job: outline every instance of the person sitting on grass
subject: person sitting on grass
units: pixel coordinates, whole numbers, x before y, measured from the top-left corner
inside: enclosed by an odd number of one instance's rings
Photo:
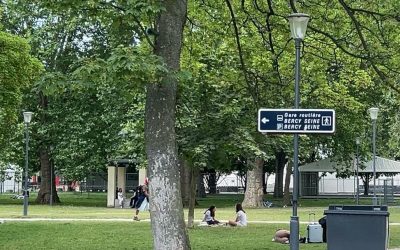
[[[247,216],[245,212],[242,207],[241,203],[237,203],[236,206],[236,217],[235,221],[229,220],[227,224],[227,225],[234,226],[247,226]]]
[[[205,222],[209,225],[215,225],[220,223],[219,221],[215,219],[215,214],[216,208],[213,204],[210,208],[205,211],[204,216],[203,222]]]

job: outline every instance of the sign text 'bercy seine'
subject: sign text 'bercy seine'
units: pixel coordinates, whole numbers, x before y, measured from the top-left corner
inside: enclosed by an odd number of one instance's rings
[[[265,133],[297,133],[301,134],[314,133],[327,134],[335,132],[335,111],[331,109],[259,109],[258,114],[258,131]]]

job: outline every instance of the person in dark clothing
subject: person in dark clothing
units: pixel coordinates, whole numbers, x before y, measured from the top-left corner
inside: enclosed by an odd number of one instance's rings
[[[143,211],[148,203],[148,197],[147,186],[145,185],[141,185],[143,186],[139,186],[137,192],[137,199],[134,206],[136,209],[135,215],[133,219],[137,221],[139,221],[138,215],[139,213],[139,211]]]
[[[323,230],[323,242],[326,242],[326,230],[327,226],[326,223],[327,225],[326,220],[326,216],[322,217],[320,220],[319,218],[319,223],[321,226]]]

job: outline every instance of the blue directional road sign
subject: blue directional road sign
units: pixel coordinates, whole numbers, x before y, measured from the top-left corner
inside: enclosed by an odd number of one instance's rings
[[[293,133],[306,134],[310,133],[323,134],[335,133],[335,111],[330,109],[259,109],[258,116],[258,131],[265,133]]]

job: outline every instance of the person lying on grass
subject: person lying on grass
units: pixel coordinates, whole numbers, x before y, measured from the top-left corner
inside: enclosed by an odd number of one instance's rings
[[[284,244],[288,244],[290,239],[290,231],[282,229],[278,229],[275,234],[274,238],[271,240],[277,242]],[[306,238],[304,236],[303,238],[299,238],[299,242],[301,243],[305,243],[306,242]]]
[[[288,244],[289,242],[290,236],[290,232],[288,230],[278,229],[275,234],[273,241],[278,242],[284,244]]]

